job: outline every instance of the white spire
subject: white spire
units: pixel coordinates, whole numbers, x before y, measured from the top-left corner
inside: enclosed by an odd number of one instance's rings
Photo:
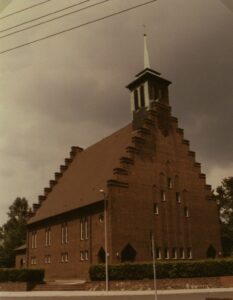
[[[149,56],[147,42],[147,36],[145,28],[145,25],[143,25],[144,27],[144,69],[149,68],[150,68]]]

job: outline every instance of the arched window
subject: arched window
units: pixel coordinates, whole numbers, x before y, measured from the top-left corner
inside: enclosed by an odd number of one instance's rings
[[[135,261],[136,256],[136,252],[134,248],[129,244],[127,244],[124,248],[121,253],[121,261],[124,262],[131,262]]]
[[[98,263],[105,263],[105,257],[106,259],[105,254],[105,250],[103,248],[102,246],[98,252],[97,257],[98,255]]]
[[[216,253],[217,253],[215,249],[212,245],[210,245],[207,250],[206,255],[207,258],[215,258],[216,257]]]

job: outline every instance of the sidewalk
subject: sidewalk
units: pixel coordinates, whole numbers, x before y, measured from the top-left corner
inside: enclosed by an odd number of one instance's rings
[[[108,291],[110,292],[102,291],[33,291],[28,292],[0,292],[0,299],[6,298],[10,298],[14,297],[15,299],[22,298],[31,298],[48,298],[52,297],[59,298],[67,298],[65,297],[72,298],[87,297],[92,298],[96,297],[100,298],[104,297],[113,296],[114,299],[119,298],[115,296],[128,296],[127,299],[133,296],[147,296],[154,295],[154,291]],[[207,294],[212,296],[215,294],[223,293],[225,297],[229,297],[233,298],[233,288],[217,288],[213,289],[195,289],[173,290],[158,290],[158,296],[167,295],[188,295]]]

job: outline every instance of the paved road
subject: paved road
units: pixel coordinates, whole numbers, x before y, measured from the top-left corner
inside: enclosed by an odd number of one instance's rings
[[[136,292],[107,292],[109,293],[101,292],[0,292],[0,299],[3,300],[36,300],[62,300],[60,299],[69,300],[79,299],[88,300],[148,300],[154,300],[155,298],[153,292],[149,291],[140,291]],[[158,300],[205,300],[208,298],[219,299],[223,300],[233,299],[233,288],[229,289],[210,289],[194,290],[158,291]]]

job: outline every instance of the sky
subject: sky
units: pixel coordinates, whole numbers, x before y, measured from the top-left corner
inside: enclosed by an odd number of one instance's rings
[[[66,33],[4,54],[0,54],[0,176],[0,224],[6,221],[8,208],[17,196],[27,198],[30,203],[37,202],[37,198],[53,178],[59,167],[69,155],[70,147],[76,145],[85,148],[124,126],[131,121],[129,93],[125,87],[143,67],[143,23],[146,26],[151,67],[162,73],[162,76],[172,81],[170,88],[170,103],[172,107],[172,114],[179,118],[179,127],[184,128],[184,137],[190,141],[190,149],[196,152],[197,161],[202,163],[202,172],[207,173],[207,183],[216,188],[224,177],[233,176],[233,54],[233,0],[159,0],[136,10],[93,24]],[[61,30],[72,27],[134,5],[146,2],[146,0],[112,0],[103,4],[23,32],[0,39],[0,51],[13,47]],[[82,0],[51,0],[44,4],[0,20],[0,30],[81,1]],[[34,4],[37,0],[0,0],[0,17]],[[72,10],[96,3],[101,0],[92,0]],[[7,32],[0,32],[0,36]]]

